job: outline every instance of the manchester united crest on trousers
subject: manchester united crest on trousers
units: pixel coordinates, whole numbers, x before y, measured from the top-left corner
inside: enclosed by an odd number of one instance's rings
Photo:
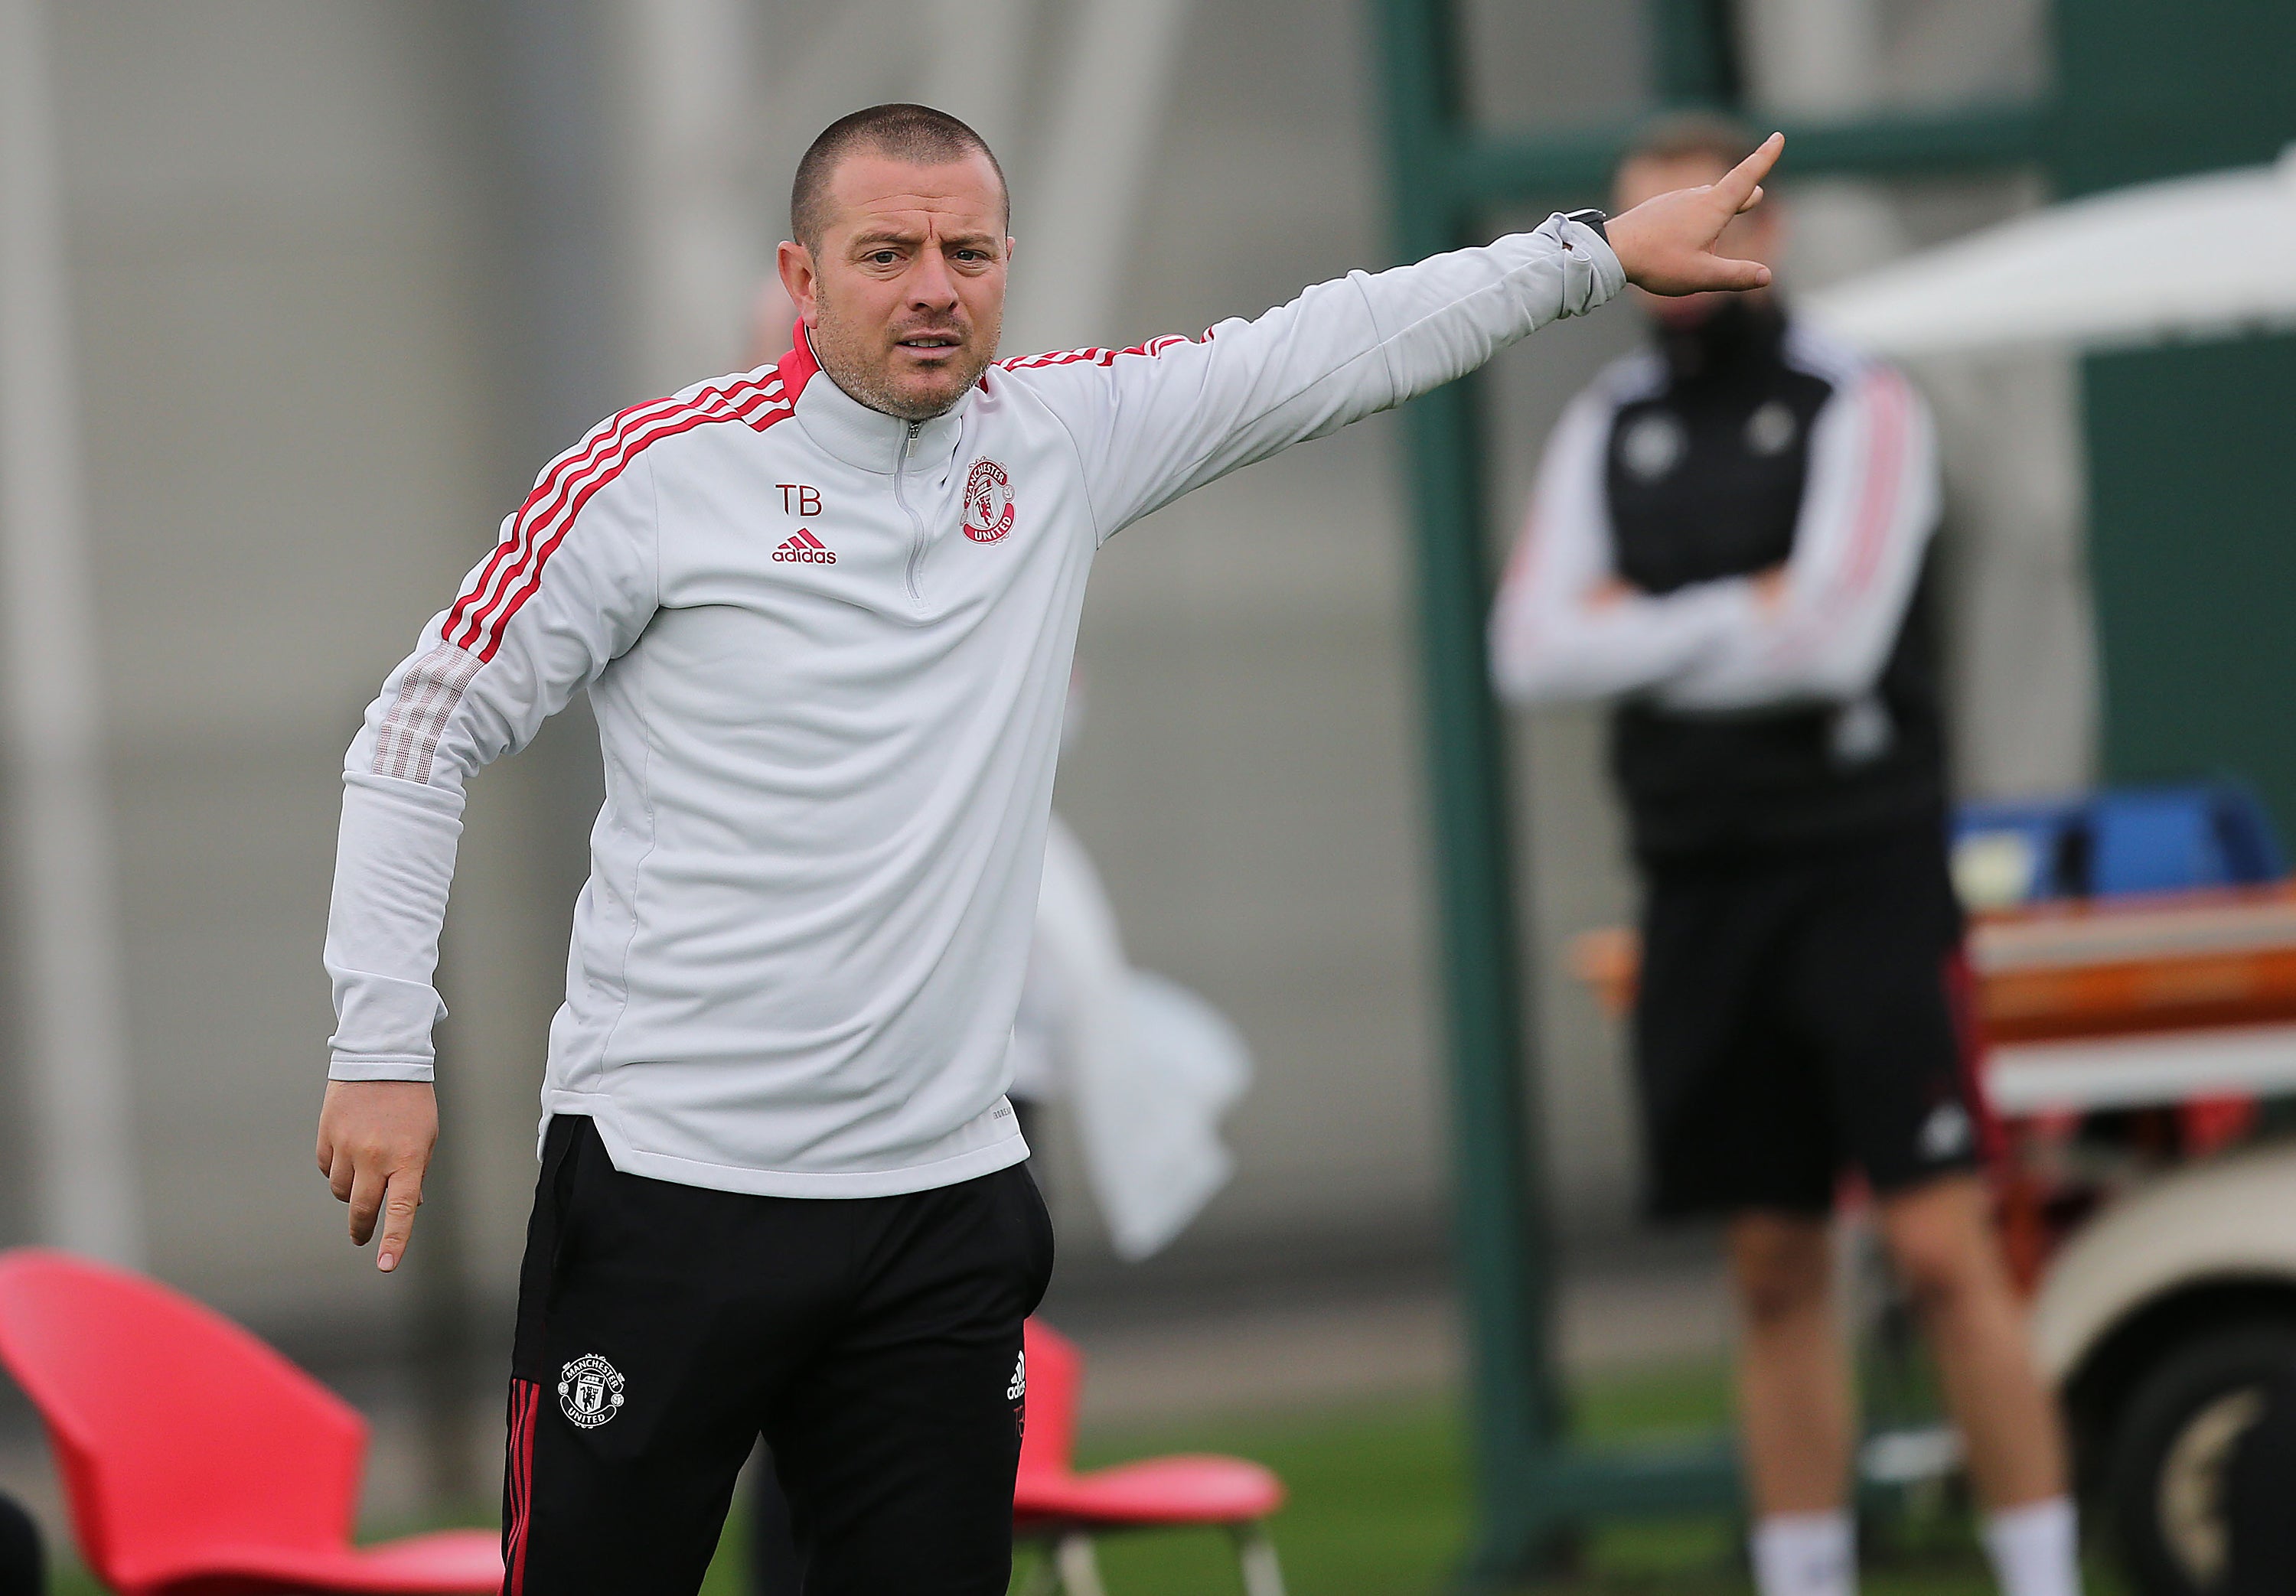
[[[557,1389],[564,1416],[579,1428],[589,1429],[603,1426],[615,1417],[625,1403],[625,1377],[600,1355],[589,1353],[563,1364]]]
[[[973,464],[968,477],[963,521],[964,535],[976,543],[989,544],[1002,539],[1010,531],[1015,516],[1011,482],[1005,471],[998,462],[983,457]]]

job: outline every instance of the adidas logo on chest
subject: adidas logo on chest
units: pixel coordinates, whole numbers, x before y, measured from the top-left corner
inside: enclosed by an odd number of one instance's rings
[[[771,557],[775,561],[817,564],[835,564],[838,555],[808,529],[803,528],[775,548]]]

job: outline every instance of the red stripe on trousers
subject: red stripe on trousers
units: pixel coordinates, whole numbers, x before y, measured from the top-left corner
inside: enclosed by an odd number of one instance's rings
[[[512,1518],[505,1537],[504,1596],[522,1596],[525,1554],[531,1513],[534,1431],[541,1392],[537,1383],[513,1379],[512,1422],[507,1461]]]

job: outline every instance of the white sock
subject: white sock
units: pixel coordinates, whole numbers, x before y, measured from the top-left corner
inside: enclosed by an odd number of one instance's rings
[[[1856,1586],[1853,1519],[1846,1510],[1763,1515],[1756,1522],[1749,1537],[1759,1596],[1854,1596]]]
[[[2076,1512],[2070,1498],[2062,1495],[1986,1514],[1982,1536],[2002,1596],[2080,1596]]]

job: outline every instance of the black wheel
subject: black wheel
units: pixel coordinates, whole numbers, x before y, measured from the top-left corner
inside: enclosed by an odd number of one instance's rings
[[[2136,1383],[2109,1441],[2104,1499],[2109,1523],[2135,1584],[2145,1596],[2212,1596],[2224,1583],[2229,1543],[2225,1476],[2236,1444],[2264,1412],[2267,1389],[2296,1364],[2296,1321],[2251,1320],[2200,1332],[2173,1346]]]

